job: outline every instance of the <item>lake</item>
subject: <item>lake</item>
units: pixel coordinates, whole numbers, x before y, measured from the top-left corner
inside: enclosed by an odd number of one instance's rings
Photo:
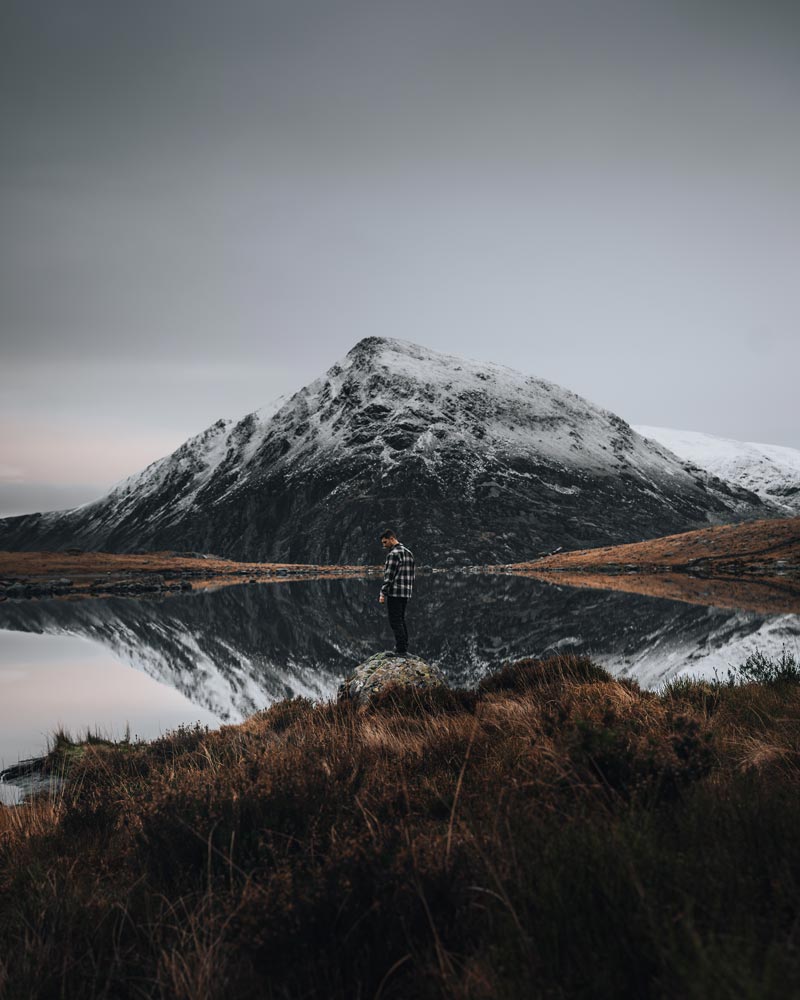
[[[186,722],[214,726],[235,721],[279,699],[299,694],[315,699],[332,697],[345,674],[375,651],[394,648],[385,609],[377,600],[380,581],[374,577],[235,584],[172,596],[7,601],[0,604],[0,768],[45,751],[48,738],[59,725],[74,735],[84,735],[88,729],[119,739],[128,727],[131,736],[150,738]],[[559,650],[587,653],[617,676],[635,677],[643,687],[652,688],[677,675],[721,676],[757,649],[776,656],[784,645],[797,655],[800,636],[800,607],[778,614],[711,606],[611,590],[587,589],[502,574],[420,573],[407,612],[411,651],[438,665],[453,684],[469,686],[507,660]]]

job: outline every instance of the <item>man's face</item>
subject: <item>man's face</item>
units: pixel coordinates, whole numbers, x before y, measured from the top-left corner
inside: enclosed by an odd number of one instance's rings
[[[390,548],[397,543],[397,539],[393,537],[388,538],[382,538],[381,541],[382,546],[386,549]]]

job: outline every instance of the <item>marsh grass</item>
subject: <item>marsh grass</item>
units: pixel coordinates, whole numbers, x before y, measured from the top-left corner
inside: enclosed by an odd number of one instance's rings
[[[302,697],[280,702],[234,727],[184,727],[153,742],[85,742],[79,754],[57,739],[50,762],[68,778],[56,794],[0,811],[0,995],[11,997],[305,998],[686,997],[783,997],[800,993],[800,685],[744,682],[733,685],[683,679],[655,692],[615,678],[583,656],[510,663],[471,690],[388,689],[363,710],[350,702],[315,704]]]

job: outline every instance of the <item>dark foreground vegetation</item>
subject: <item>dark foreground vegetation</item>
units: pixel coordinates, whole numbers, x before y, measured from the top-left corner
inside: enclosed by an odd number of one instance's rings
[[[786,655],[779,664],[754,660],[740,677],[712,683],[682,680],[650,693],[628,680],[617,681],[585,657],[561,657],[506,666],[474,689],[423,693],[395,687],[364,711],[347,702],[315,705],[304,699],[285,700],[237,727],[182,729],[151,743],[71,745],[62,739],[48,761],[69,779],[58,792],[0,812],[0,994],[5,997],[212,998],[476,998],[569,997],[782,998],[800,995],[800,698],[797,664]]]

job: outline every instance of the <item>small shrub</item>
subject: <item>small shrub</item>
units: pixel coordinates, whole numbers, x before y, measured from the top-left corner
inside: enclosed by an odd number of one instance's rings
[[[597,682],[607,682],[615,679],[606,669],[594,663],[587,655],[556,655],[545,659],[525,658],[506,664],[499,670],[481,680],[477,687],[478,691],[484,693],[503,691],[513,691],[519,693],[553,684]]]
[[[181,724],[174,730],[169,731],[149,743],[149,748],[158,758],[166,760],[172,757],[195,752],[209,733],[209,727],[198,722],[192,725],[186,724]]]
[[[739,683],[755,683],[771,685],[785,683],[800,684],[800,663],[794,655],[783,646],[779,657],[772,659],[760,650],[750,654],[745,661],[733,670],[729,668],[727,672],[727,686],[732,687]]]
[[[720,704],[721,694],[718,684],[711,683],[699,678],[683,676],[674,678],[666,682],[661,690],[661,695],[665,700],[687,704],[699,710],[708,718],[714,713]]]
[[[251,717],[251,721],[256,719],[264,723],[274,734],[282,733],[300,719],[307,717],[313,708],[313,701],[303,696],[297,696],[277,702]]]
[[[658,727],[654,725],[651,732],[643,732],[639,720],[634,717],[617,716],[610,710],[603,719],[577,718],[567,737],[567,749],[571,762],[581,770],[587,767],[589,772],[600,778],[604,786],[628,800],[640,796],[652,803],[674,800],[683,787],[705,776],[713,766],[714,758],[711,733],[702,727],[699,720],[687,715],[669,713]]]

